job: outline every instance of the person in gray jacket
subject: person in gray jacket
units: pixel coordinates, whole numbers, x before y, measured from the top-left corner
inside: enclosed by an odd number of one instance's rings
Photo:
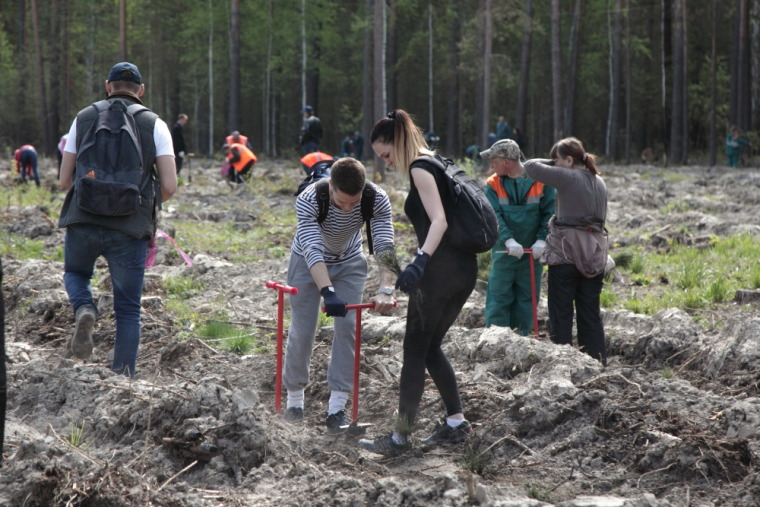
[[[560,344],[571,344],[574,310],[577,314],[578,346],[585,352],[606,366],[606,350],[604,330],[600,312],[600,298],[607,261],[608,237],[605,227],[608,200],[606,186],[596,165],[594,155],[586,152],[580,140],[572,136],[557,142],[550,151],[551,160],[533,159],[524,163],[525,171],[530,178],[554,187],[556,191],[555,214],[549,222],[549,234],[546,239],[546,246],[541,258],[542,263],[548,265],[548,305],[551,341]]]

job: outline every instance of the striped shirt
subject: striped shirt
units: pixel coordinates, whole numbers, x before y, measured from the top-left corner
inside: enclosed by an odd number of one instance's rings
[[[315,185],[311,184],[297,198],[295,203],[297,222],[297,229],[292,246],[291,251],[304,257],[309,268],[320,262],[328,264],[337,264],[362,254],[362,235],[361,230],[363,225],[360,202],[352,210],[345,212],[331,202],[326,219],[320,225],[317,221],[318,213]],[[391,208],[389,198],[383,189],[371,182],[376,191],[373,217],[370,221],[374,250],[376,256],[394,247],[394,232],[391,220]]]

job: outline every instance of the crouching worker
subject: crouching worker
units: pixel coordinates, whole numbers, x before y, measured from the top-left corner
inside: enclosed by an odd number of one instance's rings
[[[300,193],[296,200],[297,229],[292,245],[286,284],[298,288],[298,294],[290,297],[291,317],[284,363],[283,384],[287,392],[286,419],[294,423],[304,418],[305,388],[310,380],[310,367],[319,314],[323,303],[328,316],[334,317],[334,333],[326,382],[331,390],[326,417],[328,432],[337,433],[351,423],[344,410],[353,387],[355,332],[355,310],[347,311],[346,304],[361,304],[368,271],[368,263],[362,249],[362,227],[368,215],[375,258],[380,259],[395,253],[390,201],[385,192],[375,184],[367,181],[364,165],[352,158],[340,158],[332,165],[329,178],[318,180]],[[379,288],[370,301],[375,303],[374,312],[382,313],[393,309],[393,289],[395,274],[379,262]],[[327,205],[327,215],[320,221],[320,201]]]
[[[112,68],[105,83],[108,98],[80,111],[72,124],[63,155],[60,176],[61,187],[68,190],[61,212],[59,226],[66,228],[64,251],[64,284],[75,315],[75,328],[70,347],[74,355],[82,360],[88,358],[93,350],[92,331],[97,315],[90,283],[97,258],[102,255],[107,261],[113,288],[113,307],[116,323],[116,330],[112,370],[126,376],[134,376],[141,332],[141,299],[148,242],[154,234],[161,202],[170,198],[176,190],[177,180],[171,135],[167,124],[142,105],[140,98],[145,90],[138,67],[123,61]],[[109,139],[101,130],[118,122],[119,139]],[[117,181],[132,181],[139,190],[139,196],[123,183],[113,183],[114,174],[119,175]],[[120,142],[119,157],[106,156],[114,142]],[[139,140],[142,156],[142,161],[138,150],[134,140]],[[142,172],[132,170],[141,162]],[[113,164],[109,167],[103,165],[106,159]],[[103,199],[104,194],[115,199]],[[123,205],[115,209],[116,202]]]
[[[232,143],[231,145],[225,144],[223,148],[226,159],[231,166],[228,174],[231,182],[238,183],[243,183],[243,177],[250,172],[252,168],[257,162],[257,158],[253,151],[243,144]]]

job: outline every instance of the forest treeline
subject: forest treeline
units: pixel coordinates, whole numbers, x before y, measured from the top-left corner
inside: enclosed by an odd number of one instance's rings
[[[218,151],[223,137],[233,129],[250,136],[256,153],[274,157],[295,157],[304,104],[312,105],[326,128],[322,149],[336,155],[347,132],[358,130],[367,136],[375,120],[396,107],[411,111],[420,126],[440,137],[439,149],[449,156],[462,157],[468,145],[485,145],[499,115],[524,132],[527,155],[544,156],[555,139],[568,135],[580,136],[589,150],[615,162],[637,161],[645,147],[674,164],[696,160],[724,164],[723,141],[728,125],[739,125],[755,142],[760,128],[760,0],[173,0],[167,3],[150,0],[0,0],[0,148],[8,152],[27,142],[50,156],[78,110],[103,96],[105,75],[113,64],[124,59],[139,65],[146,85],[145,103],[171,124],[180,112],[191,116],[185,134],[192,151],[208,155]]]

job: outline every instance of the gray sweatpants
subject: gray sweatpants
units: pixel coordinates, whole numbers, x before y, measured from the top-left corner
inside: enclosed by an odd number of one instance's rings
[[[322,298],[303,256],[291,254],[287,279],[287,284],[298,289],[298,294],[289,296],[291,311],[291,322],[288,332],[283,374],[283,384],[286,389],[292,391],[304,389],[309,382],[310,367],[319,313],[321,312]],[[356,317],[355,310],[350,310],[346,317],[334,317],[334,334],[327,377],[328,386],[332,390],[352,392]],[[350,304],[361,304],[368,269],[367,260],[363,254],[342,263],[327,266],[336,295]]]

